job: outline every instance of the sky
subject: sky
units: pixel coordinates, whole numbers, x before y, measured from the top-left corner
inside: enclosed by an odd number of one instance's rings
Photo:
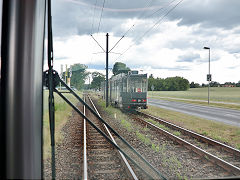
[[[164,78],[169,77],[180,76],[192,81],[199,83],[207,83],[206,76],[209,70],[209,51],[202,47],[210,47],[210,74],[212,74],[212,80],[222,83],[227,82],[236,82],[240,81],[240,5],[240,0],[130,0],[123,0],[119,1],[115,0],[52,0],[52,10],[54,53],[54,68],[60,72],[61,64],[70,66],[72,64],[79,63],[87,65],[89,67],[88,71],[98,71],[105,74],[105,67],[106,55],[101,48],[106,49],[106,33],[109,33],[109,50],[112,49],[109,55],[109,68],[112,68],[115,62],[123,62],[133,70],[138,70],[142,73],[153,74],[154,77]],[[101,47],[94,41],[91,35],[97,40]],[[113,49],[111,48],[120,40],[118,44]]]

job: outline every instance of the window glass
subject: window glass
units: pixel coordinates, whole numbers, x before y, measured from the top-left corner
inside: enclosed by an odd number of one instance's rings
[[[136,78],[134,77],[130,79],[130,84],[129,88],[130,92],[146,92],[147,88],[147,79],[145,78],[140,77]]]

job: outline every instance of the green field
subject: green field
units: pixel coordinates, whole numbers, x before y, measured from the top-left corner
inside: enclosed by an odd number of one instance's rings
[[[207,105],[208,95],[208,88],[190,88],[189,90],[185,91],[149,91],[148,93],[148,97],[153,98],[161,98],[170,100],[175,101],[183,101],[198,104]],[[210,87],[210,105],[224,107],[229,108],[240,109],[240,87]]]
[[[61,130],[62,128],[65,124],[72,113],[72,108],[59,96],[55,93],[54,93],[55,113],[55,139],[56,143],[60,143],[63,137],[61,133]],[[48,111],[48,91],[44,91],[44,95],[43,118],[43,135],[44,149],[43,147],[44,155],[44,159],[46,159],[51,156],[50,155],[51,151],[50,140],[49,118]],[[75,104],[77,104],[78,100],[72,96],[74,95],[66,94],[64,95]],[[77,94],[81,96],[81,93],[79,93]]]

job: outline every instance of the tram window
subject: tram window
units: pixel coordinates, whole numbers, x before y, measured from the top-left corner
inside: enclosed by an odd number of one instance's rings
[[[133,78],[130,80],[130,84],[129,88],[130,92],[146,92],[147,90],[147,79],[137,78]]]
[[[122,84],[123,88],[123,92],[126,92],[127,90],[127,79],[123,79],[122,83],[124,84]]]
[[[143,78],[145,79],[142,79],[142,92],[147,92],[147,78]]]

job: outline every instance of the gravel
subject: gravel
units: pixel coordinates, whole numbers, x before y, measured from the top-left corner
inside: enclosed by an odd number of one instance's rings
[[[129,118],[126,120],[134,126],[131,127],[135,130],[130,131],[123,127],[120,120],[117,118],[112,117],[104,111],[98,105],[98,109],[102,117],[123,137],[142,155],[155,167],[166,177],[171,179],[182,178],[200,178],[215,177],[231,176],[225,170],[210,163],[204,158],[203,159],[196,154],[177,144],[170,140],[164,136],[144,127],[143,125]],[[136,131],[142,134],[149,139],[151,143],[145,143],[137,138]],[[159,150],[155,150],[152,146],[153,142],[157,146],[159,146]],[[121,143],[117,141],[119,144]]]
[[[74,111],[72,111],[72,115],[68,120],[64,127],[62,128],[61,132],[63,136],[63,139],[61,143],[56,145],[56,179],[81,179],[82,175],[82,162],[81,158],[82,150],[82,143],[80,133],[82,130],[81,123],[82,125],[81,120],[82,118]],[[51,179],[51,160],[49,157],[48,159],[44,161],[44,178],[47,179]]]

